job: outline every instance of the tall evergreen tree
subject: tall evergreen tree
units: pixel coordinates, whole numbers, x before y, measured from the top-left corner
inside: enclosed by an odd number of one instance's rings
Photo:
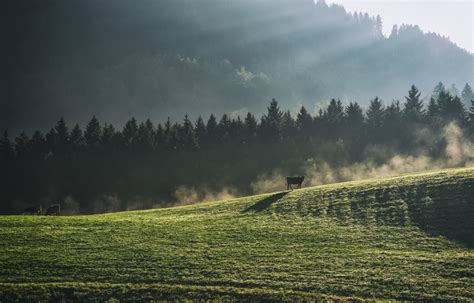
[[[224,113],[218,125],[218,142],[223,143],[229,143],[230,141],[230,131],[231,121],[228,115]]]
[[[313,125],[313,119],[304,106],[302,106],[296,118],[296,127],[298,131],[304,133],[302,134],[307,135],[311,133]]]
[[[254,143],[257,133],[257,121],[255,117],[254,117],[249,111],[244,120],[244,129],[245,143],[250,144]]]
[[[127,147],[131,147],[137,142],[138,126],[137,121],[136,119],[132,117],[131,119],[127,121],[122,131],[123,145]]]
[[[120,133],[117,133],[113,125],[111,124],[105,124],[102,130],[101,144],[105,150],[110,152],[117,148],[120,144]]]
[[[281,135],[281,124],[283,113],[280,109],[277,101],[273,98],[270,104],[267,108],[267,114],[263,115],[261,121],[260,133],[259,135],[262,140],[269,142],[279,142]]]
[[[45,138],[43,134],[39,131],[35,131],[30,141],[30,145],[31,145],[30,149],[35,158],[41,160],[45,158],[48,151],[47,143]]]
[[[344,114],[345,126],[346,124],[347,129],[356,128],[354,129],[360,130],[364,123],[364,117],[362,108],[361,108],[357,102],[352,103],[351,101],[348,106],[346,108]]]
[[[196,140],[199,147],[203,147],[204,144],[206,139],[207,134],[206,127],[204,121],[201,116],[199,116],[195,123],[195,130]]]
[[[188,116],[186,113],[183,124],[180,128],[180,131],[179,136],[180,142],[179,144],[181,149],[187,151],[191,151],[197,148],[198,145],[194,131],[193,123],[189,120]]]
[[[461,96],[463,104],[468,108],[471,106],[471,101],[474,100],[474,94],[471,87],[468,83],[466,83],[462,91]]]
[[[424,112],[423,106],[423,102],[420,98],[421,92],[417,89],[415,85],[412,85],[407,97],[405,97],[406,101],[404,105],[404,109],[403,111],[404,117],[407,122],[413,122],[418,123],[423,121],[425,110]]]
[[[154,126],[150,119],[147,119],[143,124],[143,122],[139,125],[137,133],[137,145],[140,151],[143,152],[151,152],[154,150],[155,146],[155,131]]]
[[[9,138],[8,132],[6,131],[4,131],[3,136],[0,140],[0,154],[3,160],[8,161],[13,159],[14,157],[14,151],[13,146]]]
[[[26,157],[30,155],[30,140],[28,136],[27,136],[25,132],[21,132],[20,135],[15,138],[15,149],[16,155],[18,158],[22,158]]]
[[[62,153],[66,153],[68,149],[69,141],[69,133],[67,125],[63,117],[61,117],[54,128],[55,132],[54,145],[55,143],[55,152]],[[50,134],[53,135],[53,133]]]
[[[88,147],[89,148],[93,150],[96,150],[100,148],[101,142],[102,133],[102,129],[98,120],[94,115],[91,120],[88,122],[84,135],[85,140]]]
[[[432,96],[434,99],[438,99],[441,93],[446,93],[446,89],[443,83],[441,82],[439,82],[435,87],[433,90]]]
[[[404,114],[400,108],[400,102],[395,100],[392,104],[387,107],[385,111],[385,120],[384,125],[386,136],[392,141],[398,141],[403,134],[404,127],[402,127],[402,119]]]
[[[79,151],[84,148],[84,147],[86,144],[85,137],[84,139],[83,133],[79,125],[77,124],[76,124],[71,132],[70,138],[71,146],[74,151]]]
[[[367,124],[369,135],[372,138],[377,142],[382,140],[384,136],[384,132],[383,130],[384,126],[385,114],[385,110],[382,101],[377,97],[370,102],[369,107],[367,111]]]
[[[293,138],[295,134],[295,121],[292,116],[289,110],[283,114],[281,124],[281,130],[282,138],[286,140],[287,142]]]
[[[207,122],[206,127],[206,131],[207,135],[206,144],[209,146],[217,143],[219,139],[219,133],[217,121],[216,117],[212,114],[211,114]]]
[[[455,121],[461,124],[465,122],[466,116],[466,111],[459,97],[458,96],[452,97],[449,92],[447,93],[441,93],[438,99],[438,104],[439,114],[442,120],[446,122]]]

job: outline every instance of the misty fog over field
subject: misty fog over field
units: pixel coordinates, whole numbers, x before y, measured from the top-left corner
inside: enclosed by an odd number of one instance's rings
[[[448,88],[454,83],[460,91],[465,83],[474,83],[474,60],[472,55],[439,35],[425,32],[416,26],[400,25],[387,37],[382,35],[383,19],[361,13],[357,14],[347,13],[343,7],[310,0],[245,0],[241,1],[219,0],[148,0],[138,1],[116,0],[21,0],[7,2],[4,39],[6,62],[4,88],[0,93],[0,129],[16,133],[20,131],[45,130],[62,116],[72,123],[83,125],[94,115],[107,122],[122,126],[131,116],[141,120],[164,121],[167,117],[180,122],[186,113],[193,119],[213,113],[243,115],[248,111],[263,115],[267,101],[276,97],[282,106],[296,113],[302,104],[314,115],[321,104],[332,98],[340,98],[345,102],[356,101],[365,106],[372,97],[379,96],[388,104],[394,99],[403,99],[403,92],[412,84],[416,84],[426,97],[430,97],[433,86],[441,80]]]

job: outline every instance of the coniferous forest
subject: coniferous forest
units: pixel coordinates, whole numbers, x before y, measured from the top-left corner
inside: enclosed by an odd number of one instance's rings
[[[469,151],[450,148],[450,153],[446,153],[448,144],[455,139],[459,145],[470,146],[474,136],[474,94],[467,83],[460,96],[452,95],[440,82],[435,88],[428,102],[423,102],[420,91],[413,84],[403,101],[396,101],[386,104],[376,96],[364,110],[357,102],[346,103],[333,99],[315,114],[303,107],[295,114],[280,107],[277,100],[272,99],[262,117],[249,113],[242,117],[225,114],[219,117],[212,115],[192,121],[186,115],[180,123],[169,120],[158,122],[149,120],[139,121],[132,117],[122,126],[112,125],[92,117],[84,128],[61,119],[47,132],[36,131],[31,134],[21,133],[13,139],[5,130],[0,142],[2,195],[0,210],[3,214],[19,213],[27,205],[55,202],[60,202],[65,209],[77,213],[91,213],[139,208],[171,206],[176,203],[195,202],[205,199],[212,193],[225,193],[231,195],[241,195],[265,191],[264,184],[284,189],[283,175],[304,175],[312,168],[313,185],[323,181],[318,174],[327,174],[327,167],[334,169],[369,163],[381,167],[397,154],[402,162],[423,152],[423,157],[436,160],[436,165],[448,166],[453,157],[457,166],[473,159]],[[180,201],[179,193],[184,190],[188,200],[191,195],[195,200]],[[339,177],[343,180],[357,178],[347,174]],[[447,129],[454,129],[454,133],[447,133]],[[409,170],[416,170],[417,166],[413,165]]]

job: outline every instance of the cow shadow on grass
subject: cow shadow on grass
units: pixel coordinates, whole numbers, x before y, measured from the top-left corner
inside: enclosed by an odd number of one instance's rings
[[[271,195],[259,201],[242,211],[243,212],[260,212],[268,208],[274,203],[282,198],[290,192],[288,191],[284,191],[286,192],[282,192]]]

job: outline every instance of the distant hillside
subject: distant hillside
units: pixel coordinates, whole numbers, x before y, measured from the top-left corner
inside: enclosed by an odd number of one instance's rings
[[[473,300],[474,253],[473,248],[474,168],[438,171],[387,178],[344,183],[175,208],[88,216],[64,217],[26,216],[0,216],[0,301],[116,300],[135,301],[165,300],[178,301],[188,300],[261,301],[285,302],[326,300],[337,301],[358,301],[389,300],[469,302]]]
[[[312,108],[315,102],[332,97],[346,97],[363,103],[377,94],[389,101],[414,83],[427,95],[438,81],[457,84],[460,89],[465,82],[474,83],[474,56],[459,48],[448,40],[435,34],[424,34],[417,26],[402,26],[387,39],[382,34],[383,20],[364,14],[352,15],[339,6],[328,7],[322,0],[315,5],[312,0],[245,0],[241,1],[219,0],[145,0],[141,1],[115,0],[29,1],[9,1],[6,31],[6,89],[1,91],[0,129],[22,129],[43,128],[62,115],[69,121],[84,122],[94,114],[111,123],[122,123],[131,116],[164,120],[168,116],[180,120],[186,112],[192,115],[229,112],[262,111],[268,100],[275,96],[286,108],[302,104]]]

